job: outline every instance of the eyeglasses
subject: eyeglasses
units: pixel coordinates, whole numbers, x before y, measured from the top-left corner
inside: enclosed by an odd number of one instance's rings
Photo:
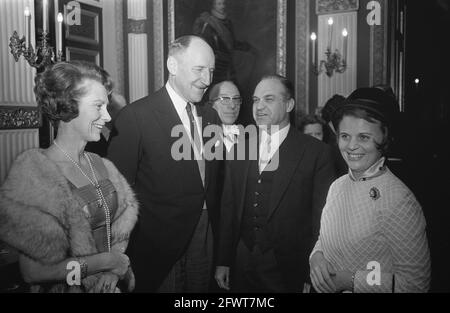
[[[220,100],[221,104],[228,105],[233,104],[237,105],[241,105],[242,103],[242,98],[240,97],[236,97],[220,96],[222,97],[218,97],[212,100],[214,102],[218,100]]]

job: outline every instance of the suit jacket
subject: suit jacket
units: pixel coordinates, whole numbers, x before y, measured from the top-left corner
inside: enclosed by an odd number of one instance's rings
[[[274,175],[266,230],[286,285],[292,291],[301,291],[309,273],[309,255],[319,234],[321,212],[325,202],[328,189],[335,176],[333,164],[329,147],[310,136],[304,135],[291,126],[286,138],[279,148],[279,165]],[[243,216],[245,196],[250,162],[248,156],[246,160],[226,162],[225,184],[222,198],[221,211],[221,229],[218,250],[218,265],[232,266],[241,231],[240,227]]]
[[[220,187],[216,181],[220,161],[205,161],[205,187],[203,185],[196,159],[175,161],[171,154],[172,147],[179,137],[172,137],[171,132],[173,127],[182,123],[168,94],[166,88],[162,88],[149,97],[128,105],[119,113],[111,137],[108,156],[127,179],[135,191],[141,206],[139,219],[130,241],[129,253],[136,279],[136,291],[145,292],[152,292],[156,290],[177,260],[183,255],[198,221],[205,201],[214,234],[216,231],[219,215],[218,193]],[[203,128],[210,124],[219,124],[220,120],[215,110],[206,106],[196,108],[201,119]],[[205,143],[210,139],[203,137]]]

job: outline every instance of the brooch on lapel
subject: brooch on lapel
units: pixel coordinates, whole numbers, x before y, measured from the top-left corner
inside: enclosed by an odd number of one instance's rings
[[[380,197],[380,192],[376,187],[372,187],[370,190],[369,195],[372,199],[373,200],[375,201],[379,199]]]

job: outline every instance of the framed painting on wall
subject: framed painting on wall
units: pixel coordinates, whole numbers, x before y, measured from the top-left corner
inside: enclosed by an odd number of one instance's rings
[[[95,64],[100,65],[100,55],[99,51],[79,48],[76,47],[66,46],[66,57],[67,61],[72,60],[78,60],[87,61]]]
[[[241,118],[244,123],[250,122],[251,116],[251,105],[248,104],[258,81],[263,75],[275,73],[285,75],[286,71],[286,12],[287,0],[249,0],[243,1],[229,0],[225,1],[225,8],[220,19],[213,17],[212,8],[217,1],[197,0],[168,0],[168,43],[181,36],[193,34],[203,37],[213,48],[216,58],[216,69],[214,73],[213,84],[225,80],[232,80],[236,82],[244,99],[244,104],[241,108]]]
[[[80,25],[69,25],[65,24],[64,35],[64,48],[66,60],[84,60],[93,62],[103,67],[103,49],[102,8],[97,6],[89,5],[83,2],[79,3],[81,8]],[[69,9],[68,8],[69,0],[61,0],[60,6],[64,8],[65,15],[67,15]]]

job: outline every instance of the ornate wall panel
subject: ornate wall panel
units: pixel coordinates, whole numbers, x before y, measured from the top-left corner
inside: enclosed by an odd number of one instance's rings
[[[129,69],[129,93],[130,97],[129,101],[133,102],[148,95],[149,94],[148,89],[148,57],[147,34],[128,34],[128,47]]]
[[[382,21],[381,25],[371,26],[370,29],[370,71],[371,69],[370,78],[370,85],[385,84],[387,83],[387,41],[388,21],[387,2],[384,0],[379,0],[381,7],[381,11]]]
[[[128,53],[129,101],[133,102],[148,95],[149,94],[148,81],[148,37],[146,30],[147,17],[146,0],[127,0],[128,34]]]
[[[16,63],[11,53],[8,44],[13,31],[17,31],[20,37],[24,35],[25,29],[24,12],[25,6],[29,6],[32,16],[34,16],[34,10],[33,1],[26,1],[22,0],[14,1],[2,1],[0,3],[0,53],[0,184],[2,183],[7,174],[12,162],[19,153],[25,150],[39,146],[38,129],[40,122],[40,118],[33,93],[35,69],[29,66],[27,62],[22,58]],[[34,34],[34,22],[32,19],[31,26],[31,33]],[[31,38],[32,45],[35,46],[34,35]],[[21,128],[32,128],[30,129],[19,129]]]
[[[308,64],[310,63],[310,59],[309,30],[309,24],[310,0],[298,0],[296,3],[296,13],[295,15],[296,19],[295,26],[296,42],[295,61],[296,67],[295,71],[296,113],[299,119],[301,114],[307,112],[309,105],[309,80],[311,79]]]
[[[153,0],[153,26],[154,32],[153,37],[154,49],[153,53],[154,71],[154,89],[155,91],[163,87],[165,83],[164,78],[164,70],[165,66],[164,53],[164,41],[163,12],[163,0]]]
[[[21,38],[25,31],[24,10],[27,2],[23,0],[18,1],[0,1],[0,43],[1,41],[0,50],[0,105],[31,106],[36,106],[34,98],[33,89],[35,69],[29,66],[27,62],[21,57],[18,62],[15,62],[8,45],[11,36],[15,30]],[[30,9],[33,17],[34,15],[34,8],[31,1]],[[32,19],[31,26],[31,33],[34,34],[34,24]],[[34,36],[32,36],[32,45],[35,46]]]
[[[328,42],[328,25],[327,21],[331,16],[334,21],[331,47],[333,52],[337,49],[342,53],[343,49],[342,30],[346,28],[349,34],[348,39],[347,70],[343,73],[334,73],[333,77],[328,77],[324,72],[317,77],[318,81],[318,107],[323,107],[327,100],[335,94],[340,94],[347,97],[357,86],[357,12],[347,12],[338,14],[322,15],[318,16],[318,60],[322,60],[326,58],[325,53]]]

